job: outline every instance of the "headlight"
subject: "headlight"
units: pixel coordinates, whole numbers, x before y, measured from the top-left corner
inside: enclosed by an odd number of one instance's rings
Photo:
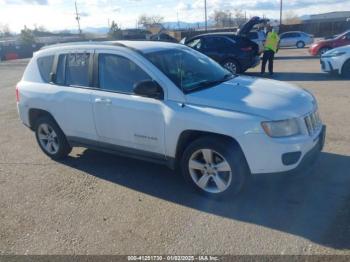
[[[334,50],[327,52],[323,55],[321,56],[327,58],[332,57],[336,57],[341,56],[347,53],[345,52],[339,51]]]
[[[276,121],[262,122],[262,126],[267,135],[274,138],[279,138],[293,136],[297,135],[301,133],[297,119],[287,119],[289,120]]]

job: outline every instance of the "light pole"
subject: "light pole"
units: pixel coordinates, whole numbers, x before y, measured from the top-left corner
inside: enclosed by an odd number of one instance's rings
[[[207,31],[207,25],[208,27],[207,20],[207,2],[208,1],[204,0],[205,15],[205,31]]]
[[[80,16],[78,11],[77,2],[76,0],[75,3],[76,18],[78,26],[79,33],[81,36],[82,32],[80,24]]]
[[[280,25],[282,25],[282,19],[283,5],[283,0],[280,0]]]

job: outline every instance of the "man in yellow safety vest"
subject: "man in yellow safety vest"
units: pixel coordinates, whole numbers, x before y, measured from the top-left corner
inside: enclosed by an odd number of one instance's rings
[[[265,48],[263,56],[262,63],[261,74],[264,74],[267,62],[269,62],[269,66],[268,67],[270,75],[273,75],[273,65],[275,53],[277,53],[280,39],[275,29],[271,29],[273,30],[267,34],[267,36],[265,44]]]

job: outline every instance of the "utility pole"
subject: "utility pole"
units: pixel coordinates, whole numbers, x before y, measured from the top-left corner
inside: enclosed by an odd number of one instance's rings
[[[282,19],[283,5],[283,0],[280,0],[280,25],[282,25]]]
[[[204,0],[205,14],[205,30],[206,32],[208,27],[207,18],[207,2],[208,1]]]
[[[78,12],[77,1],[75,1],[75,7],[76,15],[76,19],[78,24],[78,28],[79,34],[82,34],[82,31],[80,25],[80,16]]]

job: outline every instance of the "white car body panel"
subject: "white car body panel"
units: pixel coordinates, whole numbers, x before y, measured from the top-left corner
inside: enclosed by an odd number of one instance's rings
[[[317,138],[321,130],[310,136],[307,131],[303,117],[317,109],[317,104],[313,96],[309,93],[293,86],[282,82],[265,80],[257,78],[240,76],[220,85],[186,95],[150,62],[140,54],[128,48],[95,44],[88,47],[90,52],[120,54],[132,60],[137,64],[162,86],[165,94],[164,100],[160,100],[87,88],[74,88],[45,83],[41,79],[36,62],[37,57],[51,54],[66,53],[68,49],[56,47],[41,51],[36,54],[28,66],[19,85],[20,99],[18,106],[19,115],[25,125],[30,126],[28,115],[31,108],[41,109],[51,113],[66,135],[102,142],[164,155],[164,158],[175,158],[179,138],[182,133],[190,130],[207,132],[231,137],[236,140],[242,149],[252,173],[262,173],[281,172],[294,169],[302,159],[294,165],[288,166],[282,164],[281,155],[285,153],[299,151],[304,155],[317,143]],[[303,132],[299,136],[276,139],[269,137],[262,128],[261,122],[269,120],[283,120],[297,117]],[[148,51],[170,48],[178,48],[176,44],[145,42],[122,42],[134,48],[143,48]],[[73,48],[80,52],[82,47],[78,45]],[[99,99],[107,99],[108,103],[100,103]]]
[[[340,76],[342,73],[343,67],[346,62],[350,60],[350,45],[329,50],[332,52],[336,51],[345,52],[343,55],[334,57],[326,57],[328,52],[321,56],[321,64],[324,64],[321,68],[323,72],[329,72],[336,71]]]

